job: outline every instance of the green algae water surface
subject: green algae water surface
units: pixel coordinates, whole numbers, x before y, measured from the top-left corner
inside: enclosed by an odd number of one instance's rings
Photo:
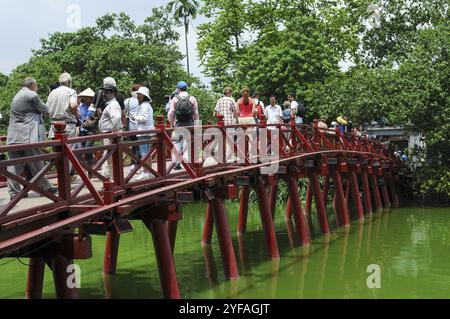
[[[239,238],[235,235],[238,205],[230,202],[227,206],[240,277],[237,281],[225,281],[216,236],[211,247],[202,248],[200,242],[204,217],[205,205],[199,204],[184,207],[183,219],[179,224],[175,252],[175,261],[182,298],[408,298],[450,298],[450,208],[425,208],[411,207],[395,209],[369,218],[362,222],[354,221],[349,229],[336,229],[329,238],[316,237],[309,248],[298,247],[285,222],[282,210],[277,211],[276,230],[281,259],[274,261],[269,260],[257,209],[251,206],[247,233]],[[93,237],[93,258],[77,262],[81,270],[81,282],[80,297],[85,298],[162,298],[151,236],[145,227],[139,222],[134,222],[134,232],[121,236],[117,275],[104,278],[101,271],[105,241],[104,237]],[[24,298],[28,259],[2,259],[0,263],[0,298]],[[44,298],[55,298],[51,272],[47,269],[45,274]]]

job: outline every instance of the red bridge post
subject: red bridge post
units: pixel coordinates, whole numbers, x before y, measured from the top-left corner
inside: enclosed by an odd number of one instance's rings
[[[357,211],[358,217],[360,220],[364,219],[363,207],[359,189],[358,179],[355,170],[357,168],[352,168],[350,171],[350,181],[351,185],[352,195],[355,205]]]
[[[334,182],[336,195],[336,199],[340,214],[342,223],[344,227],[350,227],[350,220],[347,202],[345,198],[341,174],[337,168],[334,172]]]
[[[42,297],[43,284],[45,268],[45,263],[44,259],[40,258],[30,258],[30,264],[28,270],[27,280],[26,293],[26,299],[41,299]]]
[[[225,278],[232,280],[237,280],[239,277],[235,254],[230,233],[226,214],[225,209],[224,201],[220,193],[219,195],[216,191],[214,199],[212,199],[210,203],[213,207],[214,215],[214,220],[216,227],[217,236],[224,266],[224,270]]]
[[[381,199],[380,188],[379,190],[377,175],[373,173],[370,176],[372,184],[372,189],[374,194],[375,202],[376,209],[378,213],[382,212],[383,208],[383,207]]]
[[[269,199],[270,209],[272,217],[273,220],[275,217],[276,204],[277,200],[278,190],[278,181],[279,181],[277,176],[275,176],[275,181],[274,185],[270,186]]]
[[[255,182],[254,187],[258,200],[259,208],[263,229],[268,247],[269,253],[272,259],[279,259],[279,252],[278,248],[273,220],[271,216],[269,205],[268,196],[263,182],[260,177],[255,177]]]
[[[78,292],[76,287],[72,288],[68,286],[68,277],[69,273],[67,271],[69,266],[73,264],[73,260],[65,257],[61,255],[57,255],[52,257],[51,262],[51,267],[53,274],[54,282],[55,286],[56,296],[59,299],[78,299]]]
[[[312,171],[313,172],[309,172],[309,182],[312,188],[312,192],[315,200],[317,212],[322,234],[327,235],[330,233],[327,215],[326,213],[326,209],[324,204],[323,197],[319,180],[318,176],[316,172]]]
[[[297,231],[299,235],[302,245],[309,245],[310,241],[308,227],[306,222],[302,211],[300,198],[299,194],[298,185],[295,177],[291,176],[286,176],[286,182],[288,187],[290,198],[291,208],[292,206]]]
[[[397,189],[395,185],[394,180],[392,176],[391,175],[388,179],[388,184],[390,192],[392,199],[392,207],[397,208],[399,205],[399,199]]]
[[[373,212],[371,199],[369,182],[367,170],[367,167],[364,167],[362,173],[361,177],[362,179],[362,183],[363,189],[365,209],[366,214],[371,215]]]
[[[246,185],[245,185],[241,187],[240,196],[240,204],[238,222],[238,229],[237,231],[238,235],[243,234],[246,232],[246,228],[248,212],[249,197],[250,191],[250,186]]]
[[[69,201],[71,200],[70,170],[69,162],[65,153],[64,144],[67,144],[68,136],[65,130],[66,126],[66,122],[52,122],[53,126],[55,130],[55,139],[61,141],[61,146],[55,147],[55,152],[62,153],[62,157],[58,160],[56,165],[58,185],[59,196],[63,199]]]
[[[205,214],[205,220],[202,235],[202,246],[205,246],[211,244],[212,236],[214,225],[213,205],[209,202],[208,202]]]
[[[103,270],[103,275],[115,275],[116,273],[118,257],[120,236],[114,228],[110,228],[107,232],[106,237],[105,251],[104,255]],[[114,182],[104,182],[104,201],[106,205],[111,204],[115,201],[114,196]]]
[[[150,231],[152,235],[156,258],[157,260],[161,286],[164,298],[171,299],[179,299],[181,298],[179,290],[174,262],[166,223],[160,219],[153,219],[152,217],[147,215],[142,217],[143,222]]]

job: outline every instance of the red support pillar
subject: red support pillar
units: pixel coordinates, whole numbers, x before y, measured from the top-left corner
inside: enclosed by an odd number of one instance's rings
[[[327,175],[328,176],[324,177],[324,181],[323,190],[322,195],[323,193],[323,199],[325,207],[327,206],[328,200],[328,195],[329,187],[330,177]]]
[[[327,215],[326,213],[326,209],[323,201],[323,197],[319,180],[318,176],[315,172],[311,172],[309,176],[310,182],[311,187],[312,185],[312,192],[315,200],[318,217],[322,233],[322,234],[326,235],[330,233]]]
[[[202,246],[208,245],[211,244],[212,238],[212,234],[214,226],[214,221],[213,208],[212,204],[208,202],[207,207],[205,214],[205,219],[202,236]]]
[[[273,220],[271,216],[270,211],[267,193],[264,186],[263,182],[260,177],[256,177],[255,184],[254,186],[258,200],[260,215],[269,253],[272,259],[279,259],[279,252],[278,248]]]
[[[295,178],[291,176],[287,176],[286,181],[288,189],[290,196],[290,201],[292,206],[297,232],[299,235],[302,245],[308,245],[310,242],[308,227],[304,218],[302,210],[300,198],[298,190],[298,186],[297,182]]]
[[[30,262],[28,270],[27,282],[26,291],[26,299],[41,299],[42,297],[43,284],[45,267],[45,261],[40,258],[30,258]]]
[[[225,279],[236,280],[240,277],[239,276],[235,254],[230,233],[223,199],[218,196],[220,194],[215,194],[215,198],[210,202],[213,207],[214,215],[214,220],[216,227],[217,236],[221,253],[224,269]]]
[[[55,130],[55,140],[60,140],[62,145],[55,147],[55,152],[62,153],[63,156],[57,161],[56,166],[58,185],[58,189],[59,197],[70,202],[71,200],[70,170],[69,160],[67,160],[67,155],[65,151],[64,144],[68,143],[68,136],[65,130],[66,126],[66,122],[52,122]]]
[[[238,222],[238,231],[237,229],[238,234],[242,234],[246,232],[246,228],[248,212],[249,196],[250,190],[250,186],[242,186],[240,196],[240,204]]]
[[[377,176],[375,174],[371,174],[373,175],[370,175],[372,184],[372,188],[374,195],[375,200],[375,204],[377,212],[381,212],[383,209],[382,201],[381,200],[381,196],[378,184]]]
[[[103,266],[103,273],[106,275],[115,275],[116,273],[118,257],[119,244],[120,236],[114,228],[112,228],[107,231],[105,249],[104,259]],[[114,189],[113,191],[114,183],[109,181],[103,183],[104,191],[103,195],[105,204],[110,204],[115,202],[114,194]]]
[[[107,232],[106,239],[105,251],[103,267],[103,273],[106,275],[115,275],[117,267],[118,253],[120,236],[115,230],[111,230]]]
[[[369,215],[371,215],[373,212],[371,199],[369,182],[367,170],[363,169],[362,176],[362,182],[364,198],[365,209],[365,213]]]
[[[277,200],[278,188],[278,179],[275,185],[274,185],[270,187],[269,200],[272,219],[274,219],[275,215],[276,204]]]
[[[342,222],[344,227],[350,227],[350,220],[348,207],[344,192],[341,173],[337,170],[335,170],[334,173],[334,177],[335,191],[337,204],[341,218],[340,218]]]
[[[308,183],[306,194],[305,211],[306,216],[310,216],[311,212],[312,200],[312,194],[313,194],[311,185]]]
[[[78,292],[76,287],[69,287],[68,282],[69,284],[69,276],[74,275],[67,271],[69,266],[73,264],[73,260],[70,260],[60,255],[58,255],[51,258],[51,266],[53,274],[55,288],[56,294],[57,299],[78,299]]]
[[[304,212],[305,210],[305,215],[307,218],[309,227],[309,231],[312,232],[313,231],[313,227],[311,215],[312,200],[313,194],[312,188],[309,182],[307,188],[306,192],[305,207]]]
[[[382,193],[384,205],[385,208],[391,208],[391,202],[389,196],[386,180],[387,179],[383,178],[382,189]]]
[[[174,253],[176,238],[178,222],[178,220],[169,220],[168,223],[168,231],[171,248],[172,254]]]
[[[167,167],[166,166],[167,152],[167,148],[163,135],[165,130],[165,126],[164,123],[165,119],[163,115],[160,115],[156,117],[157,120],[156,129],[160,130],[161,133],[158,133],[159,143],[157,146],[158,150],[157,151],[157,169],[161,176],[165,176]]]
[[[285,220],[291,220],[292,214],[292,203],[289,195],[288,199],[285,212]]]
[[[393,178],[389,178],[388,180],[388,184],[390,192],[392,199],[392,207],[397,208],[399,205],[399,199],[397,189],[395,186],[395,184]]]
[[[357,177],[356,172],[352,170],[349,174],[350,174],[350,180],[351,184],[352,196],[354,201],[358,216],[358,219],[362,220],[364,217],[362,201],[360,195],[359,186]]]
[[[164,221],[157,219],[151,219],[150,217],[144,216],[143,221],[147,228],[151,231],[159,273],[161,286],[164,298],[171,299],[180,299],[180,294],[177,280],[175,267],[170,243],[167,226]]]

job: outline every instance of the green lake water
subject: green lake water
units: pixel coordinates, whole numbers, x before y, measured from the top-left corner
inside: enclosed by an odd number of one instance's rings
[[[308,249],[295,246],[289,238],[282,210],[277,211],[275,223],[281,259],[273,262],[268,257],[258,211],[255,207],[251,208],[248,221],[248,232],[239,239],[236,234],[238,203],[228,203],[227,208],[240,275],[239,281],[224,281],[222,264],[215,234],[211,247],[202,248],[200,242],[204,216],[205,205],[199,204],[183,207],[183,219],[179,224],[174,258],[181,292],[183,298],[450,298],[450,208],[423,208],[411,207],[395,209],[387,213],[375,215],[361,223],[355,221],[347,231],[341,228],[334,231],[329,239],[317,235]],[[81,269],[81,282],[80,297],[85,298],[162,298],[151,236],[141,222],[133,222],[134,232],[121,236],[117,275],[106,278],[102,277],[102,266],[105,237],[93,237],[93,258],[77,262]],[[0,259],[0,298],[24,298],[28,259],[17,260]],[[366,282],[371,273],[366,268],[373,264],[379,265],[381,288],[369,289]],[[51,271],[46,269],[44,287],[44,298],[55,298]]]

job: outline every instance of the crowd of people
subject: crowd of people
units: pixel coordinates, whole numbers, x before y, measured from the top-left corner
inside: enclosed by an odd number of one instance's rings
[[[65,131],[69,138],[99,134],[120,132],[125,130],[138,132],[131,140],[148,141],[132,148],[132,170],[142,160],[146,160],[151,150],[151,132],[154,128],[154,113],[149,89],[141,84],[133,84],[130,91],[130,97],[126,98],[119,94],[116,81],[111,76],[104,79],[101,88],[97,91],[87,88],[79,94],[73,88],[73,81],[70,74],[62,73],[57,84],[52,86],[47,102],[43,102],[37,93],[39,84],[32,78],[25,78],[21,89],[12,100],[7,140],[7,145],[33,143],[55,138],[56,129],[52,123],[47,137],[43,118],[48,117],[51,122],[64,122],[66,126]],[[295,92],[289,93],[287,101],[280,106],[275,95],[271,95],[266,107],[256,91],[251,96],[249,87],[242,87],[239,99],[234,100],[232,87],[226,87],[223,92],[223,96],[218,100],[213,115],[222,115],[226,126],[241,124],[258,124],[264,117],[271,130],[276,128],[272,124],[290,123],[294,119],[296,124],[305,124],[307,111],[303,103],[298,100]],[[167,96],[167,103],[165,109],[171,127],[182,127],[193,126],[200,118],[198,99],[188,93],[188,84],[181,80],[172,94]],[[8,171],[18,176],[26,173],[30,179],[41,171],[45,165],[41,162],[9,166]],[[352,125],[347,116],[337,117],[337,122],[330,123],[332,128],[338,127],[344,133],[352,130]],[[39,150],[10,151],[9,158],[18,158],[39,155]],[[12,199],[21,191],[20,185],[14,180],[8,178],[8,189]],[[44,177],[37,181],[41,188],[51,193],[56,193],[57,189]],[[111,157],[102,165],[102,175],[111,178]],[[152,178],[151,172],[142,167],[136,180]],[[86,148],[94,146],[94,141],[90,140],[82,143],[70,145],[74,149],[81,147]],[[176,148],[180,151],[184,148],[182,138],[174,136]],[[319,119],[319,128],[329,128],[326,116]],[[84,158],[91,167],[94,163],[94,155],[88,152]],[[181,166],[177,158],[173,156],[174,170],[180,170]],[[105,137],[102,145],[110,145],[114,140]],[[77,178],[74,168],[70,167],[72,182]]]

